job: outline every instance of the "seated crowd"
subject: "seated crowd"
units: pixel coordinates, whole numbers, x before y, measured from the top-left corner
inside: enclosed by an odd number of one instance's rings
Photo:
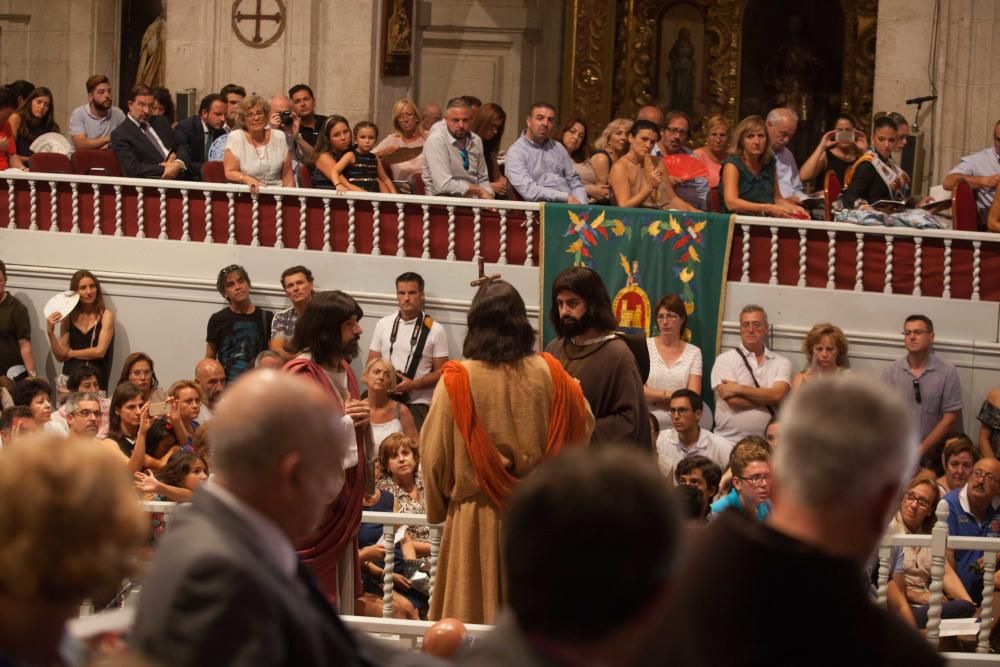
[[[392,108],[392,130],[383,136],[371,120],[350,121],[342,115],[317,113],[314,91],[303,82],[266,99],[234,83],[202,98],[197,114],[177,122],[169,90],[140,84],[130,89],[124,112],[113,105],[109,78],[98,74],[86,80],[87,103],[72,111],[65,150],[110,150],[126,177],[218,181],[245,184],[254,192],[270,186],[327,188],[339,190],[608,205],[690,211],[712,211],[785,218],[823,218],[823,197],[831,178],[839,185],[829,213],[835,221],[944,229],[952,220],[921,207],[932,201],[911,196],[910,176],[900,166],[899,157],[909,138],[909,125],[901,114],[880,112],[874,115],[870,137],[850,115],[840,115],[800,167],[787,146],[797,133],[799,118],[790,108],[774,108],[765,117],[748,115],[733,128],[721,115],[699,118],[647,104],[634,117],[613,119],[591,144],[591,128],[571,113],[561,119],[553,104],[532,103],[519,136],[505,152],[500,149],[508,116],[502,107],[468,95],[450,99],[444,107],[400,98]],[[0,91],[0,134],[8,139],[0,156],[0,168],[30,169],[33,150],[60,150],[39,138],[61,133],[54,120],[52,91],[19,80]],[[994,146],[965,157],[943,179],[943,188],[951,190],[964,180],[975,192],[980,230],[1000,231],[1000,206],[993,205],[999,173],[1000,137],[994,137]],[[705,144],[694,149],[689,145],[696,136]],[[220,161],[222,169],[207,166]]]
[[[896,466],[862,510],[876,513],[894,533],[927,533],[939,498],[947,501],[951,534],[1000,537],[1000,388],[991,392],[981,408],[978,440],[962,435],[962,391],[957,370],[934,353],[935,326],[926,315],[909,315],[901,325],[905,354],[883,371],[880,384],[851,374],[847,336],[834,323],[815,324],[802,342],[807,365],[796,371],[790,361],[766,347],[771,327],[764,308],[750,303],[739,313],[739,345],[720,354],[711,369],[704,369],[701,350],[686,341],[687,312],[677,295],[665,294],[655,305],[656,334],[640,342],[618,333],[607,290],[598,274],[581,266],[565,270],[553,282],[549,315],[558,335],[541,355],[520,294],[505,281],[485,279],[470,307],[461,363],[452,361],[445,329],[426,312],[424,279],[411,271],[395,279],[398,311],[375,323],[363,375],[365,396],[348,363],[359,355],[362,308],[343,291],[316,291],[311,270],[293,265],[279,276],[291,306],[275,314],[253,304],[251,278],[241,265],[223,267],[216,286],[226,305],[207,320],[204,357],[193,362],[193,375],[161,388],[152,354],[133,352],[116,377],[111,373],[116,328],[126,327],[105,301],[98,276],[81,269],[69,283],[80,299],[70,313],[47,318],[48,351],[64,366],[53,384],[37,376],[27,308],[5,289],[7,268],[0,262],[0,370],[17,381],[1,380],[0,481],[34,431],[54,444],[68,437],[104,451],[95,457],[131,476],[137,499],[233,504],[236,493],[267,518],[296,495],[266,500],[248,484],[271,484],[234,460],[243,438],[261,438],[233,426],[235,417],[275,425],[300,414],[290,407],[278,416],[225,398],[231,393],[260,394],[277,368],[302,378],[271,408],[286,404],[301,382],[321,388],[305,397],[342,416],[321,428],[336,428],[341,493],[331,495],[282,467],[291,484],[319,504],[316,516],[274,518],[311,574],[307,582],[341,612],[381,616],[386,554],[381,525],[361,525],[360,509],[416,513],[444,526],[436,578],[429,588],[430,529],[410,525],[395,538],[392,614],[400,619],[444,618],[516,628],[497,612],[526,610],[520,587],[545,588],[514,564],[550,541],[540,534],[534,547],[511,532],[504,575],[502,533],[517,521],[518,482],[546,461],[590,443],[596,461],[608,449],[635,450],[661,488],[642,503],[674,503],[688,520],[722,526],[718,531],[769,530],[734,548],[777,550],[775,558],[793,558],[775,535],[789,535],[818,546],[823,556],[869,566],[877,532],[850,547],[811,532],[829,520],[796,527],[796,522],[841,497],[801,486],[826,465],[825,475],[858,474],[831,453],[810,461],[814,433],[830,427],[868,433],[849,447],[860,462],[867,454],[854,451],[884,428],[888,440],[919,444],[871,466]],[[925,549],[896,549],[890,573],[889,596],[892,612],[914,628],[926,626],[931,562]],[[186,664],[161,629],[174,612],[166,576],[158,559],[148,577],[133,646],[169,664]],[[944,577],[945,617],[974,615],[983,599],[982,551],[950,551]],[[569,159],[560,167],[546,138],[555,116],[546,106],[533,109],[528,132],[518,143],[526,161],[508,173],[515,188],[535,170],[581,183]],[[623,156],[654,181],[649,162],[655,122],[637,120]],[[166,530],[163,549],[172,559],[197,556],[179,550]],[[616,519],[595,507],[589,520],[608,527]],[[565,512],[550,504],[545,521],[568,521]],[[445,123],[468,110],[460,104],[446,107]],[[579,489],[559,501],[575,512]],[[485,162],[482,183],[467,187],[493,188]],[[878,405],[851,412],[862,396]],[[450,162],[454,144],[444,143],[440,157]],[[664,196],[679,197],[661,173]],[[4,615],[5,583],[0,583],[0,622]],[[249,452],[247,461],[265,461],[265,454]],[[876,488],[868,480],[855,501]],[[321,124],[347,127],[333,115]],[[10,650],[0,629],[0,655]],[[766,127],[749,132],[762,142]],[[559,649],[543,641],[534,650]],[[804,504],[792,511],[788,498]]]

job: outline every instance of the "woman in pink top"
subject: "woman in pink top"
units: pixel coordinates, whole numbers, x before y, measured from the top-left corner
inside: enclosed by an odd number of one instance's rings
[[[412,176],[421,173],[423,166],[422,150],[426,135],[421,127],[418,109],[413,101],[403,97],[395,103],[392,114],[394,131],[389,134],[374,148],[373,153],[379,157],[390,172],[390,177],[400,192],[409,193]],[[402,150],[406,152],[392,157],[396,152]]]
[[[708,169],[709,188],[714,189],[718,187],[721,171],[721,162],[727,158],[729,153],[730,128],[728,122],[720,115],[713,115],[706,119],[705,123],[706,135],[706,145],[695,150],[694,154]]]

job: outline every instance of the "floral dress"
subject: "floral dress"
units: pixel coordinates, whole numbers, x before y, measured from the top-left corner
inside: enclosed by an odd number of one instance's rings
[[[392,494],[398,503],[400,513],[426,514],[426,510],[424,502],[424,488],[419,468],[415,474],[415,482],[420,498],[419,502],[415,500],[388,476],[380,479],[377,484],[378,488]],[[407,534],[413,541],[430,542],[430,528],[426,526],[408,526]]]
[[[995,455],[1000,457],[1000,407],[993,405],[988,399],[984,401],[977,419],[985,426],[991,430],[991,444]]]

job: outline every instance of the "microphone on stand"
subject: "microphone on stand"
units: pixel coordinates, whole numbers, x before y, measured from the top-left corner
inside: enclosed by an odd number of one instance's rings
[[[908,105],[920,105],[926,102],[935,101],[938,96],[936,95],[927,95],[906,100],[905,103]]]

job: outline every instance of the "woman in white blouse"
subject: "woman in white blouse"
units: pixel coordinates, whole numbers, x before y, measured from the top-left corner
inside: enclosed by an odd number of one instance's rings
[[[269,104],[259,96],[251,95],[240,103],[238,121],[241,128],[229,133],[223,160],[227,180],[249,186],[252,193],[256,194],[260,187],[277,186],[294,187],[291,158],[284,133],[268,128]]]
[[[699,348],[684,341],[687,313],[683,301],[676,294],[667,294],[660,298],[654,309],[659,335],[647,339],[650,362],[650,370],[644,393],[650,412],[657,418],[661,429],[673,429],[669,408],[670,396],[676,390],[686,388],[700,394],[702,387],[702,354]]]

